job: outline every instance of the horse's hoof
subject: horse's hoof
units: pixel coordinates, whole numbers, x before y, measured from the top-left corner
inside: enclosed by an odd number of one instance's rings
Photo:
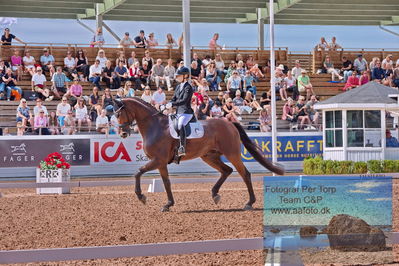
[[[244,210],[253,210],[253,207],[251,205],[247,204],[244,206]]]
[[[170,208],[168,206],[164,206],[163,208],[162,206],[161,212],[169,212]]]
[[[139,198],[139,199],[145,206],[146,202],[146,196],[145,195],[141,195]]]
[[[214,203],[217,205],[220,201],[221,200],[221,196],[219,194],[215,194],[217,195],[213,196]]]

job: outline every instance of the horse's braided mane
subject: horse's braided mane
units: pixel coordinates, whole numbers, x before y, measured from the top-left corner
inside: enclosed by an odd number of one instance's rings
[[[138,97],[134,97],[131,99],[133,99],[146,106],[152,110],[153,111],[161,115],[164,115],[158,111],[154,106],[149,103]]]

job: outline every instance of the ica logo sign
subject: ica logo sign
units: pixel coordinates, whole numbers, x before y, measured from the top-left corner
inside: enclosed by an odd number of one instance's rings
[[[123,142],[116,143],[113,141],[109,141],[104,143],[94,142],[94,162],[100,162],[100,160],[104,160],[103,161],[112,163],[118,160],[123,160],[127,162],[131,162],[132,160]],[[141,150],[142,148],[142,141],[137,141],[135,148],[137,150]]]

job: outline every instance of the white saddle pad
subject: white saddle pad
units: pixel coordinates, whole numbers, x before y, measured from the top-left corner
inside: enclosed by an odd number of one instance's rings
[[[189,123],[191,130],[191,132],[189,136],[187,136],[187,139],[191,139],[202,138],[204,135],[204,129],[203,125],[199,122],[194,122],[196,123]],[[169,116],[169,123],[170,135],[175,139],[180,139],[174,127],[173,122]]]

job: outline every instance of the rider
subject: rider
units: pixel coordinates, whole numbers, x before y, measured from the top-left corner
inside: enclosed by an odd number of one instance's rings
[[[172,98],[170,103],[178,109],[176,111],[178,123],[178,127],[180,138],[180,145],[178,149],[178,156],[185,156],[186,136],[185,127],[193,117],[194,112],[191,106],[191,101],[193,93],[193,89],[188,81],[190,74],[190,70],[186,67],[181,67],[176,73],[176,79],[180,84],[176,87],[173,98]]]

